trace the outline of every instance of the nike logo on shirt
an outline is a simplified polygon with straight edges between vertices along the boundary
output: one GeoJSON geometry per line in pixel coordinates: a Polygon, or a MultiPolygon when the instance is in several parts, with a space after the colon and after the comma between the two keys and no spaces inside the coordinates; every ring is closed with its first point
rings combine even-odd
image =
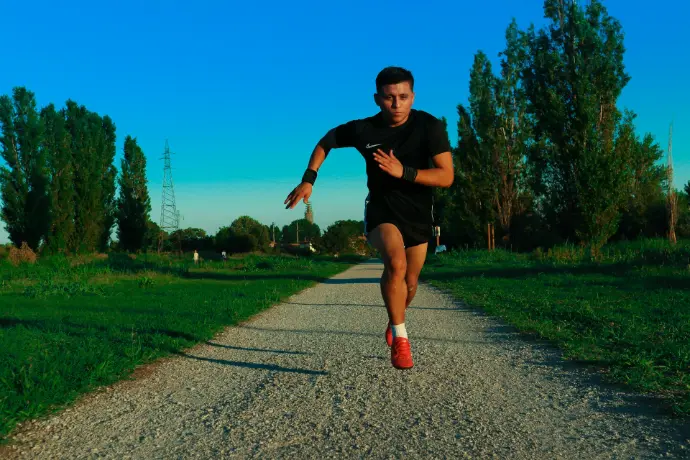
{"type": "Polygon", "coordinates": [[[366,146],[367,150],[369,148],[371,148],[382,145],[383,144],[372,144],[374,145],[367,144],[366,146]]]}

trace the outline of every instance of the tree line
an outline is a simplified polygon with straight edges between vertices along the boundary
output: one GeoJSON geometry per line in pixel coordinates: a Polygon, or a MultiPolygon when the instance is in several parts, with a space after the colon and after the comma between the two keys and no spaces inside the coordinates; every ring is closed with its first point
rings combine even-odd
{"type": "Polygon", "coordinates": [[[110,116],[102,116],[69,99],[61,110],[51,103],[39,110],[34,93],[23,87],[15,87],[11,95],[0,96],[0,153],[6,164],[0,168],[0,195],[2,202],[0,213],[11,242],[16,246],[26,243],[33,251],[48,254],[64,254],[87,253],[112,249],[132,252],[158,250],[160,240],[164,240],[163,251],[215,250],[232,253],[260,251],[270,252],[276,241],[278,250],[293,243],[308,241],[320,249],[332,252],[355,252],[364,249],[360,238],[364,222],[338,221],[323,233],[319,227],[305,218],[296,220],[281,228],[265,225],[248,216],[241,216],[212,236],[197,228],[179,229],[168,235],[150,218],[151,207],[146,176],[146,158],[136,139],[128,134],[125,138],[119,175],[114,165],[116,150],[116,127],[110,116]],[[117,237],[115,241],[110,240],[114,227],[117,237]]]}
{"type": "MultiPolygon", "coordinates": [[[[599,0],[593,0],[586,5],[572,0],[546,0],[543,6],[548,25],[538,30],[532,25],[522,31],[514,19],[506,29],[505,44],[496,71],[487,55],[481,49],[475,54],[470,73],[468,104],[458,104],[458,142],[453,152],[456,175],[452,188],[436,190],[437,216],[444,242],[450,246],[486,247],[489,225],[494,225],[497,244],[516,249],[532,249],[566,242],[581,243],[596,249],[612,239],[663,236],[670,230],[666,206],[667,170],[660,162],[664,153],[651,134],[637,136],[635,128],[635,112],[617,107],[618,98],[630,79],[623,62],[625,50],[621,23],[610,15],[599,0]]],[[[679,195],[677,233],[681,237],[690,237],[689,183],[679,195]]]]}
{"type": "Polygon", "coordinates": [[[146,159],[135,138],[128,135],[125,140],[120,176],[113,164],[116,152],[116,127],[109,115],[102,116],[69,99],[63,108],[58,109],[52,103],[38,110],[34,93],[23,87],[15,87],[11,95],[0,96],[0,152],[7,166],[0,167],[0,195],[2,202],[0,213],[11,242],[18,247],[25,241],[32,250],[50,253],[72,253],[105,251],[110,243],[112,230],[116,224],[120,244],[126,249],[134,250],[140,247],[146,230],[150,205],[145,175],[146,159]],[[119,195],[116,197],[116,182],[119,183],[119,195]]]}
{"type": "MultiPolygon", "coordinates": [[[[230,225],[221,227],[213,236],[200,228],[188,228],[176,230],[167,236],[164,250],[188,252],[196,250],[201,251],[212,251],[218,254],[224,251],[228,253],[267,252],[267,253],[284,251],[292,245],[310,243],[318,252],[334,254],[367,254],[371,252],[363,236],[364,222],[355,220],[339,220],[328,226],[323,233],[319,226],[305,218],[295,220],[281,228],[273,224],[267,225],[247,215],[236,218],[230,225]]],[[[156,242],[154,237],[159,231],[156,224],[152,224],[150,235],[144,249],[155,250],[156,242]]]]}

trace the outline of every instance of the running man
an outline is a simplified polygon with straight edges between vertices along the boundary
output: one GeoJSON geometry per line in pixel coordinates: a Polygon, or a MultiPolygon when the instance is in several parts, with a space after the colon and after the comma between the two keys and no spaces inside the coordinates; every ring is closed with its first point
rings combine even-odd
{"type": "Polygon", "coordinates": [[[311,195],[318,171],[330,151],[336,148],[355,147],[365,159],[369,194],[365,203],[365,232],[370,243],[381,255],[385,267],[381,280],[381,292],[388,314],[389,322],[385,332],[386,341],[391,350],[391,364],[400,370],[413,367],[411,348],[405,326],[405,312],[415,295],[419,276],[426,259],[428,241],[432,238],[433,214],[433,187],[451,187],[454,177],[453,164],[450,145],[442,122],[428,113],[412,108],[414,100],[414,78],[408,70],[398,67],[386,67],[377,76],[374,100],[381,112],[367,118],[353,120],[331,129],[317,144],[312,153],[301,183],[285,199],[286,209],[292,209],[302,200],[307,203],[311,195]]]}

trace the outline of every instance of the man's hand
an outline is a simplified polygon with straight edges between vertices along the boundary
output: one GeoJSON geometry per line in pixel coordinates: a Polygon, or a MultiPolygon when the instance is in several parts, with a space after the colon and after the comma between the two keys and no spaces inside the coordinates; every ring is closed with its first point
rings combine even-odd
{"type": "Polygon", "coordinates": [[[308,201],[312,193],[313,188],[312,184],[307,182],[303,182],[295,188],[288,196],[283,204],[287,204],[286,209],[292,209],[298,204],[300,200],[304,200],[304,203],[308,203],[308,201]]]}
{"type": "Polygon", "coordinates": [[[374,152],[373,156],[374,160],[378,162],[381,169],[389,174],[394,177],[398,178],[402,178],[403,174],[403,166],[400,162],[394,155],[392,149],[388,155],[380,149],[377,149],[377,152],[374,152]]]}

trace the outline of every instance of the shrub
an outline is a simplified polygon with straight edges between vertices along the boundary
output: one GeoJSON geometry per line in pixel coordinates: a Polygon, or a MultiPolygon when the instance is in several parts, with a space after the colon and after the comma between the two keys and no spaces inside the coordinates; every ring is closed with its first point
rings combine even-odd
{"type": "Polygon", "coordinates": [[[9,253],[9,259],[12,264],[16,266],[22,263],[32,263],[30,264],[36,263],[37,257],[33,250],[30,248],[26,242],[22,242],[21,248],[11,247],[9,253]]]}

